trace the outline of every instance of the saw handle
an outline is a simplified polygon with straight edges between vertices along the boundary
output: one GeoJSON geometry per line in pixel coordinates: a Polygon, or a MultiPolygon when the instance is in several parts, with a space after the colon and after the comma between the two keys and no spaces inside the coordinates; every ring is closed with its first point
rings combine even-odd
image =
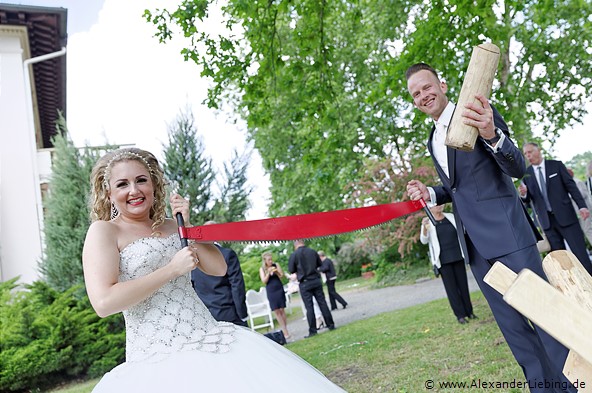
{"type": "Polygon", "coordinates": [[[186,237],[184,237],[185,231],[185,226],[183,217],[181,213],[179,212],[180,213],[176,213],[176,218],[179,229],[179,235],[182,247],[184,248],[188,246],[188,242],[186,237]]]}
{"type": "Polygon", "coordinates": [[[422,197],[419,201],[426,214],[433,225],[436,226],[436,221],[432,213],[425,202],[422,197]]]}

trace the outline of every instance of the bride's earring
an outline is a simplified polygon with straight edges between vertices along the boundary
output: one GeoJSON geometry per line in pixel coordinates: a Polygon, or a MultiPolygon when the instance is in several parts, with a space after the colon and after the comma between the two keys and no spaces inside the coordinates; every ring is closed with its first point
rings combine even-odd
{"type": "Polygon", "coordinates": [[[115,206],[113,202],[111,204],[111,220],[115,219],[119,214],[119,212],[115,206]]]}

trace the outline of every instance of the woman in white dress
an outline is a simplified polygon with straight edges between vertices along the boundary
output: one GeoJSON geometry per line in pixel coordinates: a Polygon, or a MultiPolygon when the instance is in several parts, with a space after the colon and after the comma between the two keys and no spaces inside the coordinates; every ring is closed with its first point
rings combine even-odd
{"type": "MultiPolygon", "coordinates": [[[[97,314],[102,317],[123,311],[126,323],[126,362],[116,367],[102,378],[92,392],[234,392],[258,392],[275,389],[285,392],[344,392],[317,370],[291,352],[260,334],[229,323],[215,321],[191,286],[190,273],[196,267],[210,275],[224,275],[226,270],[225,260],[213,244],[195,243],[182,249],[177,233],[176,221],[165,217],[165,182],[161,166],[151,153],[135,148],[126,148],[111,152],[99,159],[91,174],[91,224],[84,243],[83,264],[87,293],[97,314]],[[289,383],[295,378],[299,380],[298,384],[289,383]],[[262,369],[274,371],[261,374],[262,369]]],[[[173,193],[169,198],[173,214],[181,213],[189,224],[189,203],[180,196],[173,193]]]]}

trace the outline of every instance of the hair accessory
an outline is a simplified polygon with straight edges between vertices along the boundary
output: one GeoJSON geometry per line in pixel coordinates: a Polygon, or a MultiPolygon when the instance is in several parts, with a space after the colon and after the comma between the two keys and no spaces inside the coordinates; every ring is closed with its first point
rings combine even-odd
{"type": "Polygon", "coordinates": [[[147,168],[151,175],[155,174],[153,170],[146,158],[139,154],[135,152],[131,151],[121,151],[113,156],[109,161],[105,167],[104,174],[103,173],[104,186],[107,191],[109,189],[108,178],[108,174],[110,173],[112,165],[117,162],[121,160],[126,158],[134,160],[138,160],[142,161],[147,168]]]}

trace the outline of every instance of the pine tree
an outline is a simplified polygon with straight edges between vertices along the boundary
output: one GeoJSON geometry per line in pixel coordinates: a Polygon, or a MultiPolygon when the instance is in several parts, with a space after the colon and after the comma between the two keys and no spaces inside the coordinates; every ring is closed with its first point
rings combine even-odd
{"type": "Polygon", "coordinates": [[[224,175],[225,183],[221,187],[221,194],[219,199],[215,201],[214,210],[215,220],[219,222],[227,222],[244,220],[249,206],[249,202],[248,198],[252,191],[251,187],[247,185],[247,171],[250,157],[250,153],[246,152],[240,156],[235,148],[233,152],[230,164],[224,162],[224,175]]]}
{"type": "Polygon", "coordinates": [[[77,284],[83,283],[82,260],[82,250],[85,237],[89,224],[89,217],[87,205],[87,197],[89,193],[89,177],[92,163],[96,160],[90,154],[83,157],[69,138],[64,118],[60,116],[56,126],[58,132],[53,141],[55,149],[52,162],[52,172],[47,200],[44,204],[45,210],[44,230],[45,240],[45,252],[39,267],[40,272],[47,283],[53,288],[59,291],[64,291],[77,284]]]}
{"type": "Polygon", "coordinates": [[[213,219],[212,213],[209,209],[212,199],[211,186],[215,177],[215,173],[212,167],[211,159],[205,156],[205,149],[203,138],[198,135],[192,112],[188,108],[177,116],[174,124],[169,126],[168,135],[168,145],[163,145],[164,155],[163,169],[174,190],[183,196],[189,199],[191,206],[190,219],[192,225],[200,225],[209,220],[213,219]]]}

